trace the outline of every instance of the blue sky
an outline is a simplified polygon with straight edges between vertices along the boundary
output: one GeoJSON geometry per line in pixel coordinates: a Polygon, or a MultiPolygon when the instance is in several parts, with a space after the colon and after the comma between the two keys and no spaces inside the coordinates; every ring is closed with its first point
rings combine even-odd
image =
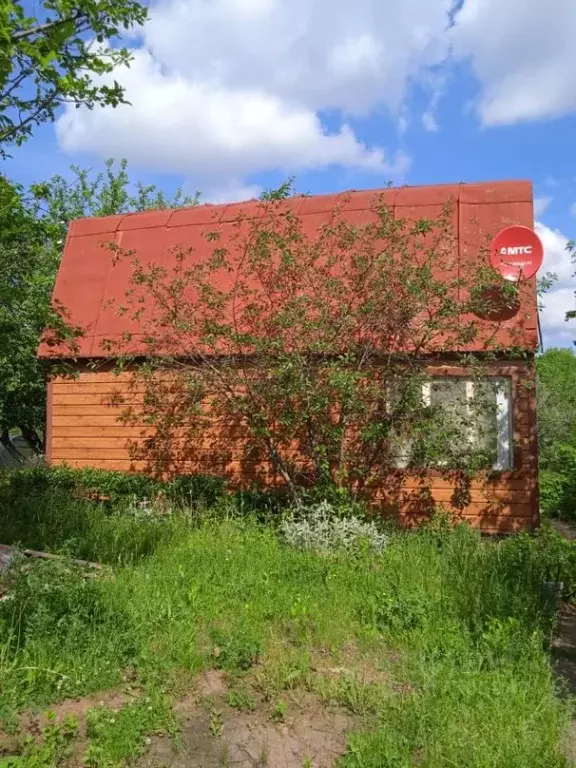
{"type": "Polygon", "coordinates": [[[576,167],[574,148],[576,133],[576,2],[572,0],[531,0],[529,14],[521,0],[405,0],[400,3],[384,0],[244,0],[152,0],[149,24],[134,35],[135,57],[131,68],[117,73],[133,106],[112,110],[65,109],[54,126],[45,126],[7,162],[6,172],[24,183],[42,180],[74,163],[98,169],[106,157],[128,158],[133,177],[169,189],[182,185],[188,191],[202,190],[204,200],[244,199],[295,175],[298,189],[313,193],[382,186],[389,182],[415,184],[524,178],[533,180],[537,202],[537,227],[546,247],[546,266],[560,277],[546,304],[542,319],[546,343],[572,346],[576,327],[563,321],[565,310],[576,308],[572,270],[565,241],[576,236],[576,167]]]}

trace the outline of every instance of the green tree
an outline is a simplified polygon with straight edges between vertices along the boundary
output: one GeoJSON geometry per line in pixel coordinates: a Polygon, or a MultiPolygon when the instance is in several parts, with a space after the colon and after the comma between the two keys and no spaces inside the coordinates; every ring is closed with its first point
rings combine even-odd
{"type": "MultiPolygon", "coordinates": [[[[576,241],[571,241],[567,243],[566,249],[570,254],[573,264],[576,268],[576,241]]],[[[566,313],[566,321],[576,318],[576,310],[571,310],[566,313]]],[[[573,276],[576,277],[576,271],[573,276]]],[[[575,300],[576,298],[576,290],[575,292],[575,300]]]]}
{"type": "Polygon", "coordinates": [[[0,229],[2,236],[0,243],[0,440],[9,453],[17,454],[10,440],[10,429],[16,426],[37,451],[40,447],[40,440],[34,428],[39,416],[38,409],[42,401],[41,388],[43,378],[38,378],[37,364],[33,352],[40,328],[50,323],[49,282],[56,266],[51,261],[51,252],[44,247],[41,227],[31,211],[24,204],[21,190],[0,178],[0,229]]]}
{"type": "Polygon", "coordinates": [[[166,195],[154,185],[145,185],[139,182],[133,184],[130,180],[127,161],[123,160],[117,164],[112,158],[106,161],[104,171],[94,174],[77,166],[71,166],[73,177],[70,181],[57,174],[49,182],[34,184],[31,188],[32,206],[35,214],[49,234],[49,247],[60,254],[70,221],[81,218],[106,216],[155,209],[174,208],[198,204],[199,194],[192,196],[185,195],[182,189],[177,189],[174,195],[166,195]]]}
{"type": "Polygon", "coordinates": [[[62,338],[67,334],[65,308],[51,307],[50,299],[70,220],[86,216],[100,216],[165,207],[174,207],[196,203],[197,198],[185,197],[179,189],[174,196],[167,197],[153,186],[138,184],[132,189],[125,160],[117,168],[111,160],[106,163],[105,172],[91,176],[87,171],[73,167],[74,177],[71,182],[58,175],[48,182],[34,185],[28,193],[0,178],[0,311],[0,438],[6,448],[18,456],[9,435],[18,429],[36,453],[43,450],[45,413],[45,372],[36,358],[36,352],[41,332],[49,325],[62,338]]]}
{"type": "Polygon", "coordinates": [[[538,424],[540,467],[540,496],[542,509],[548,513],[574,519],[576,515],[576,355],[569,349],[549,349],[537,359],[538,389],[538,424]]]}
{"type": "MultiPolygon", "coordinates": [[[[445,277],[445,251],[437,246],[454,238],[448,209],[437,221],[398,219],[381,200],[375,200],[372,222],[354,226],[339,207],[312,238],[302,217],[292,209],[284,188],[279,194],[268,193],[260,203],[258,213],[205,233],[209,255],[199,263],[196,248],[173,252],[173,261],[165,266],[143,264],[134,253],[123,254],[132,262],[133,276],[121,308],[139,323],[139,350],[148,362],[129,367],[131,357],[121,355],[134,340],[125,336],[108,342],[110,351],[120,356],[119,367],[133,372],[126,390],[115,393],[115,402],[126,402],[123,420],[146,433],[133,441],[132,456],[156,474],[181,473],[202,465],[203,448],[222,469],[233,463],[246,478],[279,477],[297,502],[303,486],[334,486],[359,493],[375,484],[402,495],[403,467],[423,480],[415,494],[430,503],[427,470],[432,467],[454,481],[453,505],[463,508],[467,503],[470,478],[493,466],[496,456],[496,391],[480,376],[485,370],[479,358],[458,353],[477,335],[478,321],[470,315],[487,310],[480,298],[484,280],[498,281],[496,273],[482,274],[474,269],[445,277]],[[475,384],[473,402],[463,381],[430,381],[430,366],[444,362],[448,351],[475,384]],[[473,286],[472,299],[460,298],[464,285],[473,286]]],[[[486,349],[494,349],[498,322],[485,322],[486,349]]]]}
{"type": "Polygon", "coordinates": [[[554,469],[558,468],[560,446],[572,446],[576,449],[576,356],[570,349],[554,348],[548,350],[537,358],[538,393],[538,423],[540,466],[544,469],[554,469]]]}
{"type": "Polygon", "coordinates": [[[54,119],[56,108],[66,103],[83,104],[90,108],[98,104],[114,106],[124,102],[124,91],[116,81],[111,84],[95,83],[93,78],[110,73],[118,66],[128,64],[131,57],[127,48],[113,48],[108,45],[109,41],[135,25],[141,25],[147,17],[147,9],[134,0],[41,0],[35,7],[34,15],[27,14],[24,3],[13,0],[0,0],[0,153],[5,154],[5,145],[12,143],[19,145],[30,136],[35,126],[54,119]]]}

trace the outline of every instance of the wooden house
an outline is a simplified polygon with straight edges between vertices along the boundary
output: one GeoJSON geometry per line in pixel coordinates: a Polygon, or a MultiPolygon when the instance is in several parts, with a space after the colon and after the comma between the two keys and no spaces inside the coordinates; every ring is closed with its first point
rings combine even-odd
{"type": "MultiPolygon", "coordinates": [[[[141,260],[162,262],[175,244],[193,245],[198,259],[208,246],[200,234],[216,220],[224,232],[240,214],[249,218],[257,208],[253,202],[218,206],[204,205],[185,209],[157,211],[80,220],[71,223],[53,298],[67,309],[69,322],[84,329],[72,362],[78,374],[75,378],[52,377],[48,383],[47,460],[53,464],[131,471],[144,468],[130,458],[129,443],[141,434],[137,427],[122,424],[110,396],[130,375],[112,373],[113,355],[105,341],[138,330],[131,319],[110,309],[110,301],[122,299],[130,277],[128,264],[113,266],[113,252],[101,246],[105,241],[135,252],[141,260]]],[[[459,515],[485,532],[503,532],[533,528],[538,522],[537,436],[534,379],[534,357],[539,341],[535,279],[519,284],[519,309],[500,321],[498,334],[501,349],[510,348],[510,354],[497,355],[489,364],[489,374],[507,383],[499,396],[498,455],[489,482],[472,486],[470,499],[459,515]],[[519,346],[525,350],[521,356],[512,351],[519,346]]],[[[486,238],[513,224],[533,228],[533,194],[530,182],[512,182],[393,188],[381,192],[396,217],[433,218],[450,202],[457,269],[484,257],[486,238]]],[[[185,470],[207,474],[225,474],[237,485],[248,484],[257,474],[246,461],[226,460],[208,448],[185,470]]],[[[335,194],[298,199],[298,214],[306,220],[309,232],[320,226],[344,197],[335,194]]],[[[430,381],[422,397],[436,397],[435,380],[451,378],[468,393],[468,385],[460,370],[448,359],[430,369],[430,381]]],[[[350,221],[363,221],[376,192],[348,192],[343,207],[350,221]]],[[[452,492],[450,481],[439,475],[430,482],[434,501],[449,503],[452,492]]],[[[58,348],[42,343],[38,355],[49,362],[63,354],[58,348]]],[[[410,506],[398,512],[410,524],[410,506]]],[[[408,490],[412,482],[408,472],[402,482],[408,490]]],[[[480,342],[469,351],[482,353],[480,342]]],[[[373,502],[384,497],[375,490],[373,502]]]]}

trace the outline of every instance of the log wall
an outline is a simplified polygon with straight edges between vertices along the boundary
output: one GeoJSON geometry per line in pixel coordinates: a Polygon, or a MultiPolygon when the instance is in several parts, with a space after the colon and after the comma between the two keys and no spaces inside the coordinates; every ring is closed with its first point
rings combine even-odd
{"type": "MultiPolygon", "coordinates": [[[[153,429],[142,424],[124,425],[118,419],[126,406],[113,403],[118,392],[135,405],[144,393],[131,389],[129,372],[119,376],[108,370],[92,371],[81,367],[76,378],[55,378],[48,383],[48,411],[47,458],[53,464],[127,471],[146,471],[146,464],[131,458],[130,445],[153,434],[153,429]]],[[[537,435],[533,362],[497,362],[490,364],[493,375],[510,377],[512,385],[513,465],[512,471],[494,473],[489,481],[478,481],[472,484],[470,503],[458,514],[469,523],[487,532],[506,532],[534,528],[538,522],[537,435]]],[[[197,439],[193,446],[188,445],[186,464],[178,468],[180,472],[225,475],[235,486],[248,486],[256,482],[266,485],[278,484],[279,480],[262,456],[246,450],[246,438],[241,429],[223,430],[214,425],[212,432],[197,439]]],[[[402,522],[410,526],[422,519],[421,482],[406,472],[399,472],[394,482],[371,489],[370,499],[374,505],[388,512],[394,511],[402,522]]],[[[454,488],[450,480],[433,472],[427,474],[427,483],[435,502],[449,505],[454,488]]],[[[444,366],[430,370],[432,374],[458,375],[458,370],[444,366]]]]}

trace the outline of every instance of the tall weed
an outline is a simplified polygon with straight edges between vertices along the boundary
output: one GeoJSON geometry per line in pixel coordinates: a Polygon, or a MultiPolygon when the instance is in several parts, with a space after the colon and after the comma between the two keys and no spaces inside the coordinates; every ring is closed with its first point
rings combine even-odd
{"type": "MultiPolygon", "coordinates": [[[[389,534],[383,551],[337,549],[330,558],[284,545],[273,528],[233,517],[180,527],[169,519],[166,530],[173,533],[155,541],[152,557],[126,557],[111,577],[88,580],[68,565],[41,564],[18,576],[10,600],[0,602],[0,712],[114,685],[128,668],[141,685],[164,687],[166,682],[209,667],[220,667],[235,677],[254,674],[269,697],[277,700],[281,690],[299,685],[312,686],[312,658],[326,656],[346,665],[369,647],[388,682],[368,697],[361,684],[332,686],[324,696],[375,715],[381,726],[353,737],[343,764],[348,768],[363,766],[461,766],[472,768],[494,766],[559,768],[564,765],[560,744],[569,714],[557,698],[545,646],[553,621],[554,606],[542,599],[542,581],[558,579],[574,583],[574,547],[547,533],[488,542],[467,528],[389,534]]],[[[100,523],[86,527],[84,547],[103,550],[100,523]]],[[[107,515],[112,528],[130,518],[107,515]]],[[[141,541],[136,533],[130,545],[139,554],[141,541]]]]}

